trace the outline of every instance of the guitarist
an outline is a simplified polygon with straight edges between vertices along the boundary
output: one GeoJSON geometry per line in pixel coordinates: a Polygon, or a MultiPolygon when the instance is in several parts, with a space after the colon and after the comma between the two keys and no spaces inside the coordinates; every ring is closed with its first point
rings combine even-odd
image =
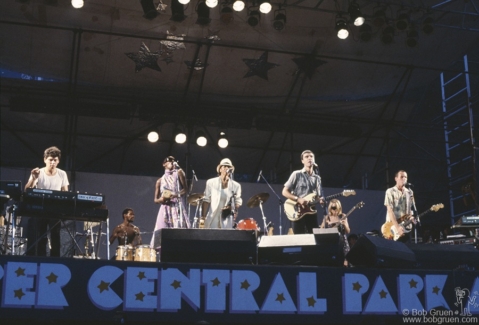
{"type": "MultiPolygon", "coordinates": [[[[317,165],[315,163],[315,157],[312,151],[306,150],[301,153],[301,161],[304,167],[300,170],[293,171],[288,180],[284,185],[282,195],[288,199],[295,201],[301,205],[306,206],[308,202],[302,198],[311,193],[315,193],[319,199],[318,202],[324,205],[324,200],[322,196],[321,178],[315,170],[314,170],[317,165]]],[[[293,233],[296,234],[300,234],[313,233],[312,228],[318,228],[317,213],[305,215],[303,218],[292,223],[293,233]]]]}
{"type": "MultiPolygon", "coordinates": [[[[350,248],[347,236],[350,232],[350,228],[346,214],[344,214],[342,210],[342,206],[340,201],[336,199],[332,199],[329,204],[328,209],[328,215],[324,216],[322,223],[320,228],[338,228],[338,230],[341,235],[340,239],[340,243],[343,249],[344,257],[350,250],[350,248]]],[[[345,258],[343,263],[345,267],[348,267],[348,263],[345,258]]]]}
{"type": "Polygon", "coordinates": [[[390,188],[386,191],[384,204],[387,209],[386,222],[391,221],[393,224],[393,228],[401,238],[399,241],[405,242],[409,240],[409,236],[403,236],[404,234],[403,228],[399,226],[398,221],[403,215],[408,215],[410,219],[415,219],[412,215],[412,208],[415,204],[412,190],[407,188],[406,188],[408,177],[407,179],[407,174],[404,170],[400,170],[395,175],[396,186],[390,188]]]}

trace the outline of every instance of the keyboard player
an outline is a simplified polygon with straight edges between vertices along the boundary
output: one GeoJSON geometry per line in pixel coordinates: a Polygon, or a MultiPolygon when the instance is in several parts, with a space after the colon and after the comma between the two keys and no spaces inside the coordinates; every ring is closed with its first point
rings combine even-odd
{"type": "MultiPolygon", "coordinates": [[[[47,256],[47,249],[48,239],[46,235],[48,230],[50,237],[50,256],[57,256],[68,257],[72,256],[73,240],[68,233],[68,229],[73,232],[75,225],[74,221],[65,221],[62,226],[58,219],[31,217],[28,224],[28,244],[27,255],[47,256]],[[33,246],[36,241],[37,243],[36,247],[33,246]],[[61,253],[60,248],[63,248],[61,253]]],[[[33,169],[24,190],[29,188],[33,188],[63,191],[68,191],[69,183],[67,173],[58,167],[61,156],[61,150],[54,146],[47,148],[44,152],[44,161],[45,167],[41,168],[37,167],[33,169]]]]}

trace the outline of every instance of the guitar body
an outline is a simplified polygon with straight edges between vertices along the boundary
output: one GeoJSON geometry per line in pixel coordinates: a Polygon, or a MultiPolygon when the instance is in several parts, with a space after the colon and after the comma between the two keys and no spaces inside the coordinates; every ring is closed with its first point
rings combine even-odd
{"type": "Polygon", "coordinates": [[[315,206],[316,200],[316,193],[311,193],[303,198],[308,202],[307,206],[303,206],[293,200],[287,199],[285,203],[284,202],[284,207],[285,213],[290,221],[297,221],[301,219],[304,215],[311,214],[315,214],[317,211],[315,206]]]}

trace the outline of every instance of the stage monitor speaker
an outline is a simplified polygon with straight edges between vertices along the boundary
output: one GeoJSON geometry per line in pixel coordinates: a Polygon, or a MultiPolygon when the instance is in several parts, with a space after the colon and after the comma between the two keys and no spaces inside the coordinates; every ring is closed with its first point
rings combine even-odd
{"type": "Polygon", "coordinates": [[[217,229],[161,229],[161,235],[160,262],[208,263],[239,264],[257,264],[257,231],[253,230],[217,229]]]}
{"type": "Polygon", "coordinates": [[[385,239],[380,237],[368,235],[362,235],[354,245],[350,248],[350,252],[346,255],[346,259],[354,266],[376,267],[387,268],[410,268],[415,266],[416,258],[414,252],[410,249],[404,243],[385,239]]]}
{"type": "Polygon", "coordinates": [[[291,235],[269,236],[263,236],[258,246],[258,264],[281,265],[301,265],[324,266],[339,266],[343,264],[343,255],[341,246],[339,244],[339,235],[336,230],[336,235],[331,236],[331,232],[324,235],[318,234],[305,234],[291,235]]]}
{"type": "Polygon", "coordinates": [[[417,267],[425,269],[448,269],[450,270],[458,268],[472,268],[479,269],[479,251],[472,245],[465,245],[429,244],[407,244],[410,249],[415,253],[417,262],[417,267]]]}

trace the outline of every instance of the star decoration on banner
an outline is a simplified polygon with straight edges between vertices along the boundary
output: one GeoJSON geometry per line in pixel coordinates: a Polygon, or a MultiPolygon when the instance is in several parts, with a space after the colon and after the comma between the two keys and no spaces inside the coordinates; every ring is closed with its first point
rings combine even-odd
{"type": "Polygon", "coordinates": [[[19,267],[15,272],[17,275],[17,277],[24,276],[25,276],[25,270],[26,269],[22,268],[19,267]]]}
{"type": "Polygon", "coordinates": [[[379,294],[381,299],[385,299],[386,298],[388,293],[386,291],[382,290],[379,292],[379,294]]]}
{"type": "Polygon", "coordinates": [[[14,290],[14,297],[19,299],[20,301],[21,299],[21,298],[26,294],[22,292],[24,291],[21,288],[17,290],[14,290]]]}
{"type": "Polygon", "coordinates": [[[311,80],[316,68],[322,65],[328,63],[325,61],[317,59],[312,55],[308,55],[308,56],[297,58],[292,59],[296,64],[298,67],[298,71],[299,73],[304,72],[309,79],[311,80]]]}
{"type": "Polygon", "coordinates": [[[281,294],[277,294],[276,302],[277,301],[279,301],[282,305],[282,302],[286,300],[284,297],[284,295],[282,292],[281,294]]]}
{"type": "Polygon", "coordinates": [[[197,59],[193,65],[192,61],[184,61],[187,66],[188,69],[201,70],[207,67],[209,65],[207,64],[203,64],[200,59],[197,59]]]}
{"type": "Polygon", "coordinates": [[[160,56],[159,52],[151,52],[147,46],[143,42],[138,53],[125,53],[125,55],[135,62],[136,66],[135,68],[135,72],[139,72],[144,68],[149,68],[161,72],[161,68],[159,67],[157,62],[160,56]]]}
{"type": "Polygon", "coordinates": [[[218,37],[219,31],[220,30],[215,30],[215,31],[208,29],[208,36],[204,37],[212,42],[221,40],[219,36],[218,37]]]}
{"type": "Polygon", "coordinates": [[[362,287],[359,282],[355,282],[354,284],[353,282],[353,290],[357,291],[358,293],[359,291],[362,287]]]}
{"type": "Polygon", "coordinates": [[[141,292],[140,292],[136,294],[135,293],[136,299],[136,300],[143,301],[143,299],[145,296],[146,295],[141,292]]]}
{"type": "Polygon", "coordinates": [[[433,288],[433,293],[437,295],[439,294],[440,290],[440,288],[436,286],[433,288]]]}
{"type": "Polygon", "coordinates": [[[184,42],[179,42],[177,41],[182,41],[186,35],[184,34],[177,36],[174,35],[169,33],[169,31],[167,31],[167,40],[164,40],[160,41],[161,46],[165,47],[167,51],[172,51],[180,49],[186,49],[184,42]]]}
{"type": "Polygon", "coordinates": [[[308,307],[314,307],[316,302],[316,301],[312,295],[311,297],[307,298],[308,303],[308,307]]]}
{"type": "Polygon", "coordinates": [[[146,273],[142,271],[140,272],[139,272],[137,277],[141,280],[145,278],[146,278],[145,274],[146,273]]]}
{"type": "Polygon", "coordinates": [[[109,282],[105,282],[102,280],[100,284],[96,287],[100,289],[100,293],[101,293],[106,290],[107,291],[109,291],[109,287],[110,283],[109,282]]]}
{"type": "Polygon", "coordinates": [[[52,283],[57,283],[57,279],[58,277],[59,276],[55,275],[52,271],[50,275],[45,278],[48,279],[50,285],[52,283]]]}
{"type": "Polygon", "coordinates": [[[261,55],[259,59],[243,59],[244,63],[249,67],[249,70],[243,78],[245,78],[250,77],[255,75],[263,79],[268,80],[268,78],[267,71],[275,67],[280,66],[277,64],[267,62],[268,60],[268,52],[266,51],[261,55]]]}
{"type": "Polygon", "coordinates": [[[176,289],[179,289],[177,288],[181,287],[181,281],[174,280],[172,284],[170,285],[172,286],[176,289]]]}
{"type": "Polygon", "coordinates": [[[217,277],[215,279],[211,280],[211,281],[214,287],[215,286],[219,286],[220,282],[221,283],[217,277]]]}
{"type": "Polygon", "coordinates": [[[410,284],[410,288],[417,288],[417,286],[416,286],[418,282],[414,281],[414,279],[410,279],[412,280],[408,283],[410,284]]]}
{"type": "Polygon", "coordinates": [[[250,285],[246,279],[242,282],[241,281],[241,285],[240,289],[242,289],[249,290],[247,289],[251,286],[250,285]]]}

